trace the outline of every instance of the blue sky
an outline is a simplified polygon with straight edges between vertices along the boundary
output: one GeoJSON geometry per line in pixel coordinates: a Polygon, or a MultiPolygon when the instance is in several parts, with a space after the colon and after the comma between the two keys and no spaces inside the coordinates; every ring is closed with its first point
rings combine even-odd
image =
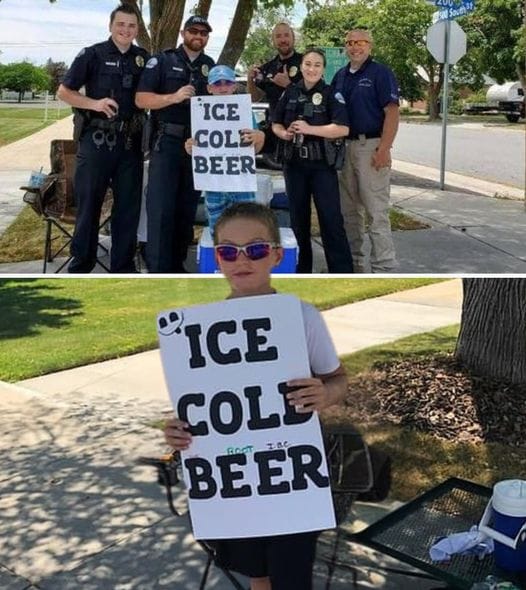
{"type": "MultiPolygon", "coordinates": [[[[109,13],[118,4],[118,0],[59,0],[52,4],[45,0],[0,0],[0,63],[6,64],[27,59],[36,65],[44,64],[49,57],[56,61],[64,61],[69,65],[81,48],[100,41],[108,37],[108,27],[109,13]]],[[[210,21],[214,29],[206,51],[214,58],[218,56],[222,48],[234,10],[234,0],[213,0],[210,16],[210,21]]],[[[195,4],[195,0],[188,0],[185,18],[195,4]]],[[[299,23],[305,9],[297,9],[295,21],[299,23]]]]}

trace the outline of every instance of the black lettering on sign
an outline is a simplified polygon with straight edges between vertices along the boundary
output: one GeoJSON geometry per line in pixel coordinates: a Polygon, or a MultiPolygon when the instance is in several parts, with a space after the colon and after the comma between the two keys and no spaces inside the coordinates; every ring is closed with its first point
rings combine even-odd
{"type": "Polygon", "coordinates": [[[260,386],[249,386],[244,389],[244,395],[249,401],[249,413],[250,417],[247,423],[247,428],[250,430],[259,430],[275,428],[280,426],[280,419],[278,414],[274,413],[263,419],[261,415],[260,398],[262,394],[262,390],[260,386]]]}
{"type": "Polygon", "coordinates": [[[211,357],[217,364],[224,365],[242,362],[241,361],[241,351],[237,348],[233,348],[226,352],[221,351],[219,344],[219,337],[221,333],[230,334],[236,334],[236,323],[233,319],[229,321],[223,321],[212,324],[208,330],[206,338],[208,350],[211,357]]]}
{"type": "Polygon", "coordinates": [[[233,482],[244,478],[244,472],[239,470],[235,471],[231,470],[233,465],[247,465],[247,456],[243,454],[236,454],[234,455],[224,455],[216,457],[216,463],[220,470],[221,475],[222,485],[220,492],[221,497],[226,498],[243,497],[252,496],[252,491],[250,485],[246,484],[239,487],[234,487],[233,482]]]}
{"type": "Polygon", "coordinates": [[[259,330],[270,331],[271,327],[270,318],[255,318],[242,321],[242,326],[247,335],[247,345],[248,349],[245,355],[245,360],[248,362],[269,361],[278,359],[278,352],[276,346],[270,346],[263,350],[260,347],[268,342],[267,336],[258,333],[259,330]]]}
{"type": "Polygon", "coordinates": [[[318,471],[322,463],[322,456],[320,450],[311,445],[298,445],[287,449],[288,456],[292,459],[294,476],[291,483],[293,490],[303,490],[308,488],[307,475],[318,488],[329,487],[329,478],[323,475],[318,471]]]}
{"type": "Polygon", "coordinates": [[[203,156],[198,155],[193,157],[194,167],[194,172],[197,173],[204,173],[208,172],[208,165],[207,158],[203,156]]]}
{"type": "Polygon", "coordinates": [[[226,435],[232,434],[238,431],[241,426],[243,418],[243,411],[241,401],[235,393],[228,391],[223,391],[214,395],[210,404],[210,417],[211,423],[216,432],[226,435]],[[228,423],[221,414],[221,406],[225,404],[230,407],[230,420],[228,423]]]}
{"type": "Polygon", "coordinates": [[[203,407],[205,404],[205,397],[203,393],[189,393],[182,396],[177,403],[177,409],[176,413],[179,418],[190,425],[189,431],[192,435],[199,436],[204,436],[209,434],[209,430],[205,421],[198,422],[193,426],[188,416],[188,407],[192,405],[199,407],[203,407]]]}
{"type": "Polygon", "coordinates": [[[270,467],[269,462],[276,461],[282,462],[286,461],[286,455],[284,450],[275,450],[271,451],[263,451],[254,453],[254,459],[258,466],[260,484],[256,487],[259,495],[270,495],[281,494],[290,492],[290,486],[289,482],[283,481],[274,485],[271,478],[283,475],[283,470],[281,466],[270,467]]]}
{"type": "Polygon", "coordinates": [[[293,405],[291,405],[286,397],[287,393],[298,388],[292,388],[288,386],[286,382],[282,382],[278,384],[278,391],[283,395],[284,403],[285,413],[283,417],[283,423],[286,425],[301,424],[306,422],[311,419],[313,414],[312,412],[304,413],[298,413],[293,405]]]}
{"type": "Polygon", "coordinates": [[[185,327],[184,332],[189,341],[191,355],[189,361],[190,368],[198,368],[203,367],[207,364],[205,358],[202,354],[199,335],[200,336],[202,331],[200,324],[193,324],[185,327]]]}
{"type": "Polygon", "coordinates": [[[208,499],[213,497],[217,491],[217,485],[212,476],[212,469],[210,464],[206,459],[197,457],[198,458],[189,458],[184,461],[185,466],[188,471],[190,481],[189,498],[194,499],[208,499]]]}

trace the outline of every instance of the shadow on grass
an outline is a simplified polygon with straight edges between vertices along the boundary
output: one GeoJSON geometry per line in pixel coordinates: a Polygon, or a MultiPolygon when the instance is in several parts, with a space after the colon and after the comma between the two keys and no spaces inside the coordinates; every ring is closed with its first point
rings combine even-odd
{"type": "Polygon", "coordinates": [[[63,327],[71,323],[72,318],[81,314],[80,310],[82,306],[81,301],[60,295],[60,287],[58,282],[56,287],[48,283],[44,284],[35,279],[2,279],[0,283],[0,339],[5,339],[36,335],[41,327],[55,328],[63,327]]]}

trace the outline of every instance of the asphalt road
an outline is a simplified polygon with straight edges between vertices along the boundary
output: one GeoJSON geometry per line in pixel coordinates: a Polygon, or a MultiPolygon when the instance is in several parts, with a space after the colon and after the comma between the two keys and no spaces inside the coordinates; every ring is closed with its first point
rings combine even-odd
{"type": "MultiPolygon", "coordinates": [[[[516,128],[508,127],[486,126],[482,123],[449,124],[447,130],[446,157],[446,170],[498,183],[524,188],[525,182],[526,157],[525,152],[526,135],[524,124],[517,124],[516,128]]],[[[442,130],[441,122],[437,124],[402,122],[394,145],[393,154],[394,159],[440,168],[440,157],[442,130]]]]}

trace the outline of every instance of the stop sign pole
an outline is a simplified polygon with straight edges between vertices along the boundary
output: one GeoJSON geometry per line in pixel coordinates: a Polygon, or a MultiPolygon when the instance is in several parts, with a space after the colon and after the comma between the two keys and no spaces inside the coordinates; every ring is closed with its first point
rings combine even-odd
{"type": "Polygon", "coordinates": [[[459,25],[454,21],[447,19],[438,22],[428,28],[426,43],[428,49],[435,59],[440,63],[444,63],[443,78],[442,122],[441,162],[440,165],[440,189],[444,190],[445,165],[446,153],[447,120],[448,114],[449,82],[449,71],[450,65],[455,64],[466,52],[466,35],[459,25]]]}
{"type": "Polygon", "coordinates": [[[451,20],[447,19],[445,28],[444,49],[445,53],[443,90],[442,111],[442,133],[441,148],[440,171],[440,182],[439,186],[441,191],[445,189],[445,172],[446,150],[447,126],[449,91],[449,60],[451,31],[451,20]]]}

